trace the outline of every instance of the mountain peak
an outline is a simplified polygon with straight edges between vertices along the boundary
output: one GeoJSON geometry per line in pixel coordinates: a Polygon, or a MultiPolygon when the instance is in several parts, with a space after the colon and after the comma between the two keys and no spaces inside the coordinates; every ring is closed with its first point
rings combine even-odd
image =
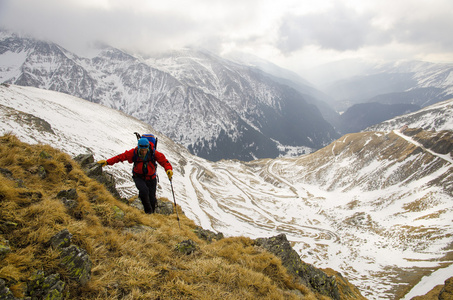
{"type": "Polygon", "coordinates": [[[113,47],[105,47],[89,59],[72,55],[63,49],[36,40],[30,41],[17,39],[13,42],[2,41],[3,56],[14,55],[17,59],[16,63],[0,70],[0,79],[4,82],[49,89],[66,93],[125,112],[146,122],[200,156],[213,160],[228,158],[247,160],[285,155],[280,149],[295,148],[315,150],[331,142],[337,135],[334,128],[326,121],[316,105],[316,100],[262,72],[219,57],[205,50],[190,48],[177,50],[144,60],[113,47]],[[22,51],[25,43],[31,51],[22,51]]]}

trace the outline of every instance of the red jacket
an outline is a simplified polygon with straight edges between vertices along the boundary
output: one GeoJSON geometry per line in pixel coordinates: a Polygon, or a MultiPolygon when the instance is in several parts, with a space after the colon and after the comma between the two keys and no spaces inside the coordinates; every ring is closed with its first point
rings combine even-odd
{"type": "MultiPolygon", "coordinates": [[[[136,151],[138,151],[138,147],[128,150],[123,153],[113,157],[107,160],[107,165],[112,165],[116,163],[126,161],[126,160],[130,163],[134,163],[133,171],[133,175],[145,177],[146,179],[155,178],[156,176],[156,168],[153,162],[149,161],[144,170],[144,165],[145,161],[139,157],[136,151]]],[[[155,159],[163,168],[164,166],[165,171],[172,170],[172,166],[166,158],[161,152],[155,151],[155,159]]],[[[149,152],[154,150],[150,148],[149,152]]]]}

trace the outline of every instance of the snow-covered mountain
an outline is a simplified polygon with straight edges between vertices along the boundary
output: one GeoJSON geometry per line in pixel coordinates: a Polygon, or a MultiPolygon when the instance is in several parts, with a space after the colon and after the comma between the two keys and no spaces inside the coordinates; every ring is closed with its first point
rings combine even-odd
{"type": "Polygon", "coordinates": [[[388,105],[375,102],[371,103],[365,103],[355,104],[340,116],[338,126],[339,131],[344,134],[349,133],[359,132],[368,127],[393,118],[402,115],[417,111],[421,108],[420,107],[412,104],[398,104],[388,105]]]}
{"type": "Polygon", "coordinates": [[[401,128],[405,126],[415,128],[422,128],[425,130],[437,131],[446,130],[451,130],[453,127],[453,100],[446,100],[429,106],[412,113],[403,115],[366,128],[365,131],[387,131],[398,128],[401,128]]]}
{"type": "MultiPolygon", "coordinates": [[[[31,86],[63,92],[74,96],[120,110],[147,123],[189,149],[194,154],[212,160],[233,158],[247,160],[285,155],[291,152],[300,153],[311,152],[328,144],[338,136],[333,127],[325,120],[317,107],[316,92],[312,87],[306,87],[307,94],[285,85],[283,81],[254,67],[233,62],[204,51],[188,49],[167,53],[144,59],[105,45],[89,57],[81,57],[62,48],[54,43],[21,37],[3,32],[0,36],[0,81],[25,86],[31,86]]],[[[328,111],[322,103],[323,110],[328,111]]]]}
{"type": "MultiPolygon", "coordinates": [[[[148,125],[119,111],[64,94],[28,87],[1,85],[0,90],[0,112],[2,119],[0,133],[12,132],[25,142],[49,144],[70,154],[94,153],[96,159],[105,159],[136,146],[135,132],[155,132],[159,137],[158,149],[164,153],[175,168],[174,184],[176,200],[187,216],[206,229],[223,232],[227,236],[269,237],[284,232],[303,260],[319,268],[330,268],[339,271],[369,299],[400,299],[425,275],[429,275],[427,289],[441,283],[453,273],[453,263],[446,255],[451,252],[451,240],[453,208],[453,162],[452,153],[438,153],[439,147],[450,149],[453,141],[451,122],[443,127],[449,131],[439,133],[414,130],[410,136],[393,129],[377,132],[365,132],[346,135],[314,153],[298,157],[257,160],[246,162],[231,160],[211,162],[191,154],[181,145],[174,142],[148,125]],[[420,140],[429,141],[421,145],[420,140]]],[[[131,166],[125,163],[105,168],[117,178],[118,188],[125,197],[137,194],[130,178],[131,166]]],[[[169,183],[160,167],[158,196],[172,199],[169,183]]]]}
{"type": "Polygon", "coordinates": [[[343,111],[354,104],[363,103],[376,102],[389,105],[396,104],[412,104],[420,107],[424,107],[453,97],[453,63],[435,63],[416,61],[400,61],[400,62],[381,64],[370,67],[353,77],[342,79],[322,89],[335,99],[334,105],[338,111],[343,111]]]}

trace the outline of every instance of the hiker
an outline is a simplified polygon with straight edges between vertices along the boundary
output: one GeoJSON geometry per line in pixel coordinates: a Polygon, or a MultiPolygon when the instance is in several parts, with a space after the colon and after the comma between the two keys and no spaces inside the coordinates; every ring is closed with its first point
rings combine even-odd
{"type": "Polygon", "coordinates": [[[169,163],[164,154],[155,150],[153,144],[146,138],[143,137],[138,140],[138,146],[123,153],[106,160],[101,160],[96,163],[100,164],[103,167],[107,165],[114,165],[115,163],[122,162],[127,160],[130,163],[134,163],[133,170],[133,178],[136,186],[139,192],[139,197],[144,207],[145,213],[149,214],[154,213],[157,204],[156,193],[157,182],[156,171],[157,166],[156,161],[165,168],[166,173],[170,181],[172,180],[173,173],[171,164],[169,163]]]}

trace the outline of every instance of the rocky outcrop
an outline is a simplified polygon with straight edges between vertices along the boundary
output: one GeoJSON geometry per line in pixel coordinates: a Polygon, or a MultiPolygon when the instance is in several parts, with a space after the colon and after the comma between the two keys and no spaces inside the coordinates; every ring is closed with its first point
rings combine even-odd
{"type": "Polygon", "coordinates": [[[31,276],[31,280],[27,283],[27,291],[30,298],[28,299],[34,300],[47,299],[58,300],[65,299],[64,289],[66,284],[61,280],[59,274],[53,274],[46,276],[43,271],[37,271],[31,276]]]}
{"type": "Polygon", "coordinates": [[[70,246],[72,236],[67,229],[64,229],[52,237],[50,241],[51,245],[53,249],[62,249],[70,246]]]}
{"type": "Polygon", "coordinates": [[[351,284],[339,273],[330,269],[322,270],[316,268],[302,261],[296,251],[291,246],[284,233],[274,237],[266,238],[260,238],[255,241],[256,245],[260,246],[277,256],[282,260],[282,264],[288,271],[291,274],[304,285],[311,289],[314,292],[328,297],[332,299],[350,299],[365,300],[366,298],[362,296],[359,290],[351,284]]]}
{"type": "Polygon", "coordinates": [[[17,299],[13,294],[10,289],[6,286],[6,282],[2,279],[0,279],[0,299],[5,300],[15,300],[17,299]]]}
{"type": "MultiPolygon", "coordinates": [[[[53,249],[60,251],[60,264],[65,268],[69,278],[77,282],[81,285],[85,285],[91,278],[91,269],[92,263],[86,251],[74,245],[70,245],[72,236],[66,228],[51,238],[50,244],[53,249]]],[[[11,290],[6,286],[6,282],[0,278],[0,299],[9,300],[27,299],[32,300],[48,299],[57,300],[66,299],[65,289],[66,283],[60,279],[60,274],[56,273],[46,275],[43,270],[36,270],[29,279],[24,290],[25,298],[19,298],[15,297],[11,290]]]]}
{"type": "Polygon", "coordinates": [[[199,249],[198,245],[193,241],[189,239],[190,240],[185,240],[179,243],[175,246],[175,250],[183,254],[188,255],[192,254],[193,253],[199,249]]]}
{"type": "Polygon", "coordinates": [[[438,298],[440,299],[438,300],[453,300],[453,277],[451,277],[445,281],[445,284],[440,293],[438,298]]]}
{"type": "Polygon", "coordinates": [[[65,267],[69,274],[72,279],[78,282],[82,285],[86,285],[91,278],[91,271],[92,263],[86,251],[74,245],[70,245],[70,246],[61,250],[60,256],[61,264],[65,267]]]}
{"type": "Polygon", "coordinates": [[[64,190],[60,191],[57,195],[57,198],[60,199],[65,206],[69,211],[71,214],[77,206],[78,205],[77,201],[78,195],[76,189],[71,189],[69,190],[64,190]]]}
{"type": "Polygon", "coordinates": [[[92,263],[86,251],[76,246],[71,244],[71,240],[72,236],[67,229],[63,230],[52,237],[50,242],[53,248],[60,251],[60,264],[64,266],[70,277],[72,279],[76,281],[82,285],[85,285],[90,280],[91,276],[91,271],[92,263]]]}
{"type": "Polygon", "coordinates": [[[215,233],[209,230],[204,229],[200,227],[196,227],[196,228],[194,231],[197,235],[200,238],[209,242],[210,243],[214,240],[219,240],[224,238],[224,237],[223,233],[219,232],[220,233],[215,233]]]}
{"type": "Polygon", "coordinates": [[[284,233],[274,237],[266,238],[260,238],[256,240],[256,244],[277,256],[282,260],[282,264],[286,267],[289,273],[293,275],[301,281],[301,283],[313,290],[313,291],[337,300],[340,300],[340,294],[338,289],[336,280],[334,276],[329,276],[325,273],[309,264],[303,262],[295,250],[291,246],[284,233]]]}
{"type": "Polygon", "coordinates": [[[115,198],[121,200],[121,196],[116,188],[116,184],[113,175],[109,174],[108,172],[104,172],[101,165],[97,164],[94,160],[94,156],[91,154],[80,154],[73,159],[80,164],[82,168],[89,177],[92,178],[105,185],[106,187],[115,198]]]}

